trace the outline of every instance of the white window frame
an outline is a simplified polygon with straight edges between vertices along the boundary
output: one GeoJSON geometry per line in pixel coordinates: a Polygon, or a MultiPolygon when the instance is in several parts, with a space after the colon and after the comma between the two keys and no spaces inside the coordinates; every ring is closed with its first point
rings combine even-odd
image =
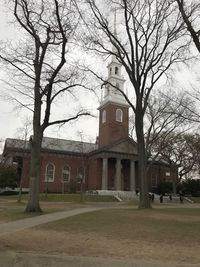
{"type": "Polygon", "coordinates": [[[64,183],[69,183],[70,181],[71,172],[71,168],[67,165],[65,165],[64,167],[63,165],[62,172],[61,182],[64,183]],[[67,174],[68,175],[68,179],[66,180],[62,179],[64,178],[63,175],[64,175],[67,174]],[[64,168],[69,168],[67,170],[64,168]]]}
{"type": "Polygon", "coordinates": [[[80,183],[80,179],[82,179],[82,183],[85,183],[85,167],[81,166],[77,168],[77,182],[80,183]],[[80,171],[81,169],[81,173],[80,171]]]}
{"type": "Polygon", "coordinates": [[[120,108],[116,109],[116,121],[119,122],[123,122],[123,113],[122,109],[118,109],[120,108]]]}
{"type": "Polygon", "coordinates": [[[107,113],[106,115],[106,110],[103,110],[102,113],[102,123],[105,123],[106,121],[106,117],[107,113]]]}
{"type": "Polygon", "coordinates": [[[55,165],[52,163],[48,163],[46,166],[45,177],[45,181],[48,182],[54,182],[55,174],[55,165]],[[48,169],[49,165],[52,165],[53,167],[53,175],[52,179],[49,179],[48,176],[48,169]]]}

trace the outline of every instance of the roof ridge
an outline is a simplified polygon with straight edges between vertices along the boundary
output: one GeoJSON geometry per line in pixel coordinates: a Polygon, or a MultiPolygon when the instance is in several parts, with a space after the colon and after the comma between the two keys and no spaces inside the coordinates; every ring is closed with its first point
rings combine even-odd
{"type": "Polygon", "coordinates": [[[80,141],[76,140],[73,140],[61,138],[57,138],[53,137],[43,136],[43,139],[48,138],[49,139],[56,140],[60,140],[73,142],[76,143],[74,142],[81,143],[94,144],[94,145],[96,144],[92,142],[88,142],[87,140],[87,142],[79,140],[80,141]]]}

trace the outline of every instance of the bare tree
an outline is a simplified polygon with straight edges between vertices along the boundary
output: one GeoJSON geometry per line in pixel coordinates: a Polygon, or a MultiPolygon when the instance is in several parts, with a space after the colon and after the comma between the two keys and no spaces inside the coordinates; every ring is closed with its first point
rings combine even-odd
{"type": "MultiPolygon", "coordinates": [[[[186,151],[188,148],[189,144],[187,141],[187,146],[182,146],[184,149],[184,153],[181,154],[180,151],[183,152],[183,148],[182,151],[180,145],[180,140],[183,140],[183,136],[186,137],[186,133],[190,132],[193,128],[193,124],[189,120],[191,115],[188,111],[182,104],[191,102],[187,95],[183,93],[181,94],[176,92],[172,90],[164,93],[159,91],[155,96],[151,95],[149,99],[146,113],[145,128],[147,130],[145,134],[146,148],[147,153],[149,160],[148,168],[157,160],[165,160],[169,166],[172,173],[175,173],[179,168],[179,176],[184,175],[192,170],[194,162],[194,155],[191,156],[191,152],[190,146],[187,155],[186,151]],[[178,147],[180,148],[175,151],[174,149],[178,147]],[[170,101],[173,96],[174,101],[170,101]],[[181,166],[182,163],[185,166],[181,166]]],[[[172,180],[173,190],[174,194],[176,194],[176,187],[177,181],[173,175],[171,176],[172,180]]]]}
{"type": "MultiPolygon", "coordinates": [[[[89,36],[87,36],[85,44],[87,48],[103,55],[113,55],[124,67],[131,84],[134,94],[134,100],[129,98],[119,87],[118,89],[114,83],[110,85],[114,87],[123,95],[131,107],[135,115],[135,126],[137,141],[139,158],[139,164],[138,173],[140,184],[140,199],[139,208],[149,208],[150,204],[148,194],[148,186],[146,174],[146,170],[147,152],[145,148],[144,127],[144,117],[147,107],[150,94],[160,80],[165,79],[169,70],[173,64],[186,60],[186,56],[185,50],[188,46],[187,41],[181,42],[185,37],[185,31],[183,28],[183,23],[174,5],[162,0],[114,0],[105,1],[104,6],[100,1],[90,0],[86,0],[87,6],[89,7],[91,15],[83,18],[89,32],[89,36]],[[116,25],[117,31],[113,28],[113,24],[110,19],[109,15],[115,8],[118,13],[118,21],[116,25]],[[86,18],[90,17],[90,21],[86,18]]],[[[109,83],[94,71],[91,71],[106,84],[109,83]]]]}
{"type": "Polygon", "coordinates": [[[172,108],[173,114],[175,116],[181,117],[187,123],[195,130],[199,129],[200,117],[199,102],[200,104],[200,93],[199,89],[192,86],[190,89],[182,92],[179,97],[173,96],[175,95],[163,93],[164,98],[168,99],[167,101],[171,103],[170,105],[176,107],[178,108],[172,108]]]}
{"type": "Polygon", "coordinates": [[[185,176],[198,168],[199,160],[199,136],[198,134],[175,132],[173,132],[167,136],[169,137],[161,142],[161,138],[157,143],[155,141],[154,146],[154,151],[158,150],[161,157],[168,162],[169,165],[176,165],[179,169],[178,173],[179,177],[179,182],[181,182],[183,178],[183,177],[187,177],[185,176]],[[159,149],[162,147],[162,150],[159,149]]]}
{"type": "Polygon", "coordinates": [[[145,119],[145,141],[147,154],[151,157],[153,163],[153,159],[157,159],[157,156],[159,156],[164,146],[168,144],[168,138],[171,138],[171,134],[178,131],[181,131],[181,133],[186,133],[192,129],[194,125],[190,121],[191,114],[188,110],[182,103],[188,104],[192,101],[184,92],[181,94],[172,90],[166,92],[158,91],[155,95],[151,95],[148,102],[145,119]],[[156,151],[154,151],[154,146],[156,143],[156,151]],[[159,143],[160,149],[158,146],[159,143]]]}
{"type": "Polygon", "coordinates": [[[182,16],[182,18],[187,27],[187,29],[189,32],[196,47],[200,54],[200,27],[199,25],[200,21],[199,17],[200,13],[200,4],[198,0],[197,1],[191,0],[192,1],[184,0],[174,0],[177,2],[179,10],[182,16]]]}
{"type": "Polygon", "coordinates": [[[27,212],[36,212],[41,211],[39,200],[40,151],[44,132],[47,127],[58,124],[64,124],[70,121],[75,120],[82,116],[89,115],[88,111],[79,109],[76,113],[72,113],[62,118],[56,118],[56,114],[52,114],[54,105],[58,105],[60,99],[66,92],[74,96],[76,88],[87,88],[85,81],[85,77],[78,72],[76,66],[72,66],[73,50],[73,41],[77,36],[79,21],[79,17],[74,7],[73,1],[57,0],[40,0],[36,1],[32,0],[14,0],[10,3],[14,13],[16,25],[20,28],[21,41],[9,49],[5,49],[0,54],[0,58],[4,61],[12,72],[12,76],[7,81],[7,85],[20,95],[20,97],[14,97],[20,106],[24,107],[33,112],[33,135],[30,140],[31,150],[30,179],[30,189],[28,201],[26,209],[27,212]]]}
{"type": "MultiPolygon", "coordinates": [[[[23,152],[26,149],[28,140],[32,131],[31,125],[32,127],[32,122],[30,118],[29,117],[25,117],[22,121],[23,126],[17,129],[16,134],[19,139],[23,140],[23,152]]],[[[26,154],[25,151],[22,155],[22,158],[16,163],[18,164],[17,169],[19,169],[19,174],[17,175],[20,175],[19,180],[19,190],[18,201],[20,204],[22,196],[22,192],[23,174],[23,160],[26,154]]]]}

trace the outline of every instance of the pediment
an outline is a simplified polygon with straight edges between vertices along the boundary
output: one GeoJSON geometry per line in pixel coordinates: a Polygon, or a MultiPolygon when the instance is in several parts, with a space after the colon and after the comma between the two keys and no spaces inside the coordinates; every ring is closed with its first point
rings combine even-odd
{"type": "Polygon", "coordinates": [[[137,155],[138,154],[137,149],[137,145],[134,141],[130,140],[123,140],[123,141],[116,143],[110,146],[107,150],[107,151],[114,152],[122,153],[131,154],[137,155]]]}

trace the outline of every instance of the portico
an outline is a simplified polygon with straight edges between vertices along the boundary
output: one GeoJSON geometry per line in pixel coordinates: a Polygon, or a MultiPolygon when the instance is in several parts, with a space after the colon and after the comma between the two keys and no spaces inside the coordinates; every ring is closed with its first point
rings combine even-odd
{"type": "Polygon", "coordinates": [[[94,158],[98,158],[101,162],[100,166],[102,167],[101,174],[101,190],[116,190],[131,191],[135,191],[136,187],[137,167],[137,148],[135,143],[132,139],[128,138],[117,142],[100,150],[98,154],[94,155],[94,158]]]}
{"type": "Polygon", "coordinates": [[[135,165],[136,161],[133,159],[110,158],[108,158],[107,156],[106,158],[102,158],[102,190],[133,191],[135,191],[136,187],[136,169],[135,165]]]}

